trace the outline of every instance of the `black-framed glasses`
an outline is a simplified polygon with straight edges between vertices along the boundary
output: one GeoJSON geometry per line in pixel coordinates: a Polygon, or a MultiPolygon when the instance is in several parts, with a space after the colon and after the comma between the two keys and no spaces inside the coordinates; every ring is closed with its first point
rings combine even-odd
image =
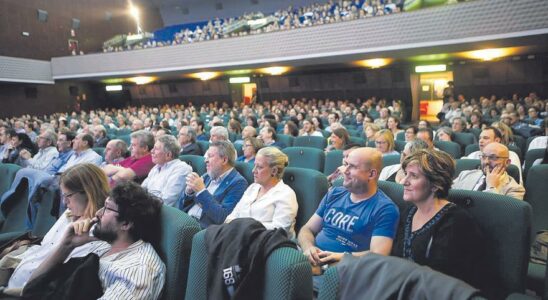
{"type": "Polygon", "coordinates": [[[76,194],[85,192],[83,191],[77,191],[75,192],[67,194],[63,193],[62,192],[61,196],[66,199],[67,198],[69,198],[76,194]]]}
{"type": "Polygon", "coordinates": [[[509,157],[503,157],[494,155],[490,155],[482,154],[480,156],[481,159],[486,159],[490,161],[496,161],[500,159],[506,159],[509,157]]]}
{"type": "Polygon", "coordinates": [[[103,206],[100,210],[99,215],[102,219],[102,217],[104,214],[106,210],[108,210],[114,212],[119,213],[119,211],[108,207],[107,206],[103,206]]]}

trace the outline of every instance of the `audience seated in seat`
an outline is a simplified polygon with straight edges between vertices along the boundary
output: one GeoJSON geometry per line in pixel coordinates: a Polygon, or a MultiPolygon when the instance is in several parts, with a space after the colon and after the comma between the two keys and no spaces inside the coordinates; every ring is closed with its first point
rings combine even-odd
{"type": "MultiPolygon", "coordinates": [[[[20,262],[15,265],[15,269],[4,292],[13,295],[20,295],[22,289],[27,283],[30,277],[40,264],[54,253],[56,249],[62,242],[63,236],[67,228],[71,226],[71,222],[89,219],[93,217],[97,211],[102,207],[104,202],[108,195],[109,188],[107,179],[102,170],[93,164],[85,163],[79,164],[67,169],[60,177],[60,185],[62,200],[66,203],[67,209],[48,232],[45,236],[40,245],[33,246],[21,254],[15,255],[10,255],[12,260],[20,262]]],[[[68,257],[82,257],[92,252],[96,252],[104,243],[100,242],[93,242],[72,249],[71,251],[67,253],[68,257]]]]}
{"type": "Polygon", "coordinates": [[[39,277],[53,275],[54,266],[61,264],[68,258],[68,254],[75,248],[97,240],[103,241],[97,253],[100,258],[98,276],[102,290],[102,299],[159,299],[164,286],[166,267],[150,243],[158,239],[160,227],[160,213],[162,206],[162,202],[148,193],[134,182],[124,182],[117,185],[106,200],[103,208],[97,212],[95,218],[76,221],[67,228],[63,234],[62,242],[56,247],[54,254],[47,258],[33,274],[30,281],[44,279],[39,277]],[[90,223],[96,223],[92,230],[93,236],[89,235],[90,223]]]}
{"type": "Polygon", "coordinates": [[[389,155],[396,155],[400,154],[395,150],[395,145],[394,136],[391,131],[387,129],[384,129],[380,131],[375,135],[375,146],[378,151],[384,156],[389,155]]]}
{"type": "Polygon", "coordinates": [[[384,166],[379,176],[379,180],[392,181],[399,183],[405,177],[405,173],[403,169],[401,164],[405,158],[417,151],[424,149],[428,149],[428,145],[423,141],[419,139],[415,140],[407,143],[404,149],[401,154],[400,159],[400,164],[393,165],[389,166],[384,166]]]}
{"type": "Polygon", "coordinates": [[[235,150],[233,145],[227,141],[219,141],[211,144],[205,156],[206,160],[207,173],[201,177],[196,173],[192,173],[187,176],[185,189],[178,201],[178,207],[199,221],[202,228],[205,228],[212,224],[222,224],[226,218],[232,211],[242,196],[248,185],[246,179],[240,175],[234,167],[235,161],[235,150]]]}
{"type": "MultiPolygon", "coordinates": [[[[370,148],[359,148],[350,152],[343,170],[344,178],[343,187],[337,187],[328,192],[320,204],[317,211],[301,229],[298,237],[300,246],[312,265],[314,274],[321,275],[321,266],[336,263],[342,259],[345,252],[349,252],[351,255],[360,256],[368,251],[384,255],[388,255],[391,251],[399,217],[398,207],[383,192],[378,189],[377,183],[382,165],[382,154],[377,150],[370,148]]],[[[315,288],[321,285],[321,279],[315,279],[315,288]]]]}
{"type": "Polygon", "coordinates": [[[81,163],[91,163],[99,166],[103,160],[101,156],[91,149],[93,145],[93,138],[91,135],[84,133],[80,133],[74,138],[72,142],[72,146],[74,153],[62,167],[57,171],[61,173],[68,168],[81,163]]]}
{"type": "Polygon", "coordinates": [[[482,235],[474,219],[463,209],[451,202],[447,201],[448,192],[451,186],[455,165],[454,161],[447,153],[440,151],[423,149],[417,151],[406,157],[402,164],[405,176],[401,182],[404,187],[403,200],[414,204],[402,213],[396,237],[392,251],[393,255],[407,259],[454,277],[458,278],[476,287],[481,287],[481,262],[486,254],[482,241],[482,235]]]}
{"type": "Polygon", "coordinates": [[[290,238],[295,237],[295,221],[298,209],[298,205],[295,192],[287,185],[282,180],[285,167],[288,165],[288,157],[276,147],[266,147],[259,150],[256,157],[253,170],[254,179],[254,183],[248,187],[232,212],[227,217],[225,222],[229,222],[238,218],[252,218],[260,222],[268,229],[281,228],[287,231],[290,238]]]}
{"type": "Polygon", "coordinates": [[[148,174],[154,165],[150,152],[154,146],[154,136],[149,131],[141,130],[131,134],[131,156],[125,159],[116,164],[110,164],[103,167],[104,171],[110,180],[110,185],[114,186],[117,182],[122,181],[133,180],[140,184],[148,175],[148,174]]]}
{"type": "Polygon", "coordinates": [[[54,132],[50,131],[45,132],[40,134],[37,140],[38,149],[38,153],[31,158],[31,153],[27,150],[23,149],[20,153],[21,160],[20,161],[22,167],[27,167],[38,170],[45,171],[50,168],[54,160],[58,157],[59,153],[56,147],[57,141],[57,136],[54,132]]]}
{"type": "Polygon", "coordinates": [[[497,142],[490,142],[481,152],[481,170],[470,170],[462,171],[458,177],[454,181],[452,188],[487,192],[510,196],[522,200],[526,191],[523,186],[519,184],[510,176],[506,173],[506,168],[510,162],[508,148],[504,145],[497,142]]]}
{"type": "Polygon", "coordinates": [[[180,130],[178,135],[179,139],[178,140],[181,148],[180,155],[202,155],[201,151],[196,141],[197,136],[195,130],[190,126],[183,126],[180,130]]]}
{"type": "Polygon", "coordinates": [[[123,140],[117,139],[113,139],[108,142],[104,150],[104,161],[101,167],[111,164],[116,164],[120,162],[126,158],[127,154],[127,144],[123,140]]]}
{"type": "Polygon", "coordinates": [[[255,158],[257,153],[263,146],[263,142],[257,138],[253,137],[248,137],[244,139],[243,150],[243,155],[237,158],[237,161],[242,162],[251,163],[252,165],[255,161],[255,158]]]}
{"type": "Polygon", "coordinates": [[[192,172],[192,167],[177,158],[180,151],[180,147],[176,138],[170,135],[164,135],[157,138],[154,147],[151,152],[152,161],[155,165],[148,174],[147,178],[143,181],[142,186],[150,193],[162,199],[165,205],[172,206],[176,206],[178,198],[185,188],[187,175],[192,172]]]}

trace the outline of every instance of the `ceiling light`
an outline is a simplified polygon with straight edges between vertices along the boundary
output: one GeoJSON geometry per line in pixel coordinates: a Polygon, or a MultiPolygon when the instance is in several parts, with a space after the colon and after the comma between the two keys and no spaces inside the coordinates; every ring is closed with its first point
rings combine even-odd
{"type": "Polygon", "coordinates": [[[415,72],[418,73],[437,72],[446,71],[447,68],[445,64],[442,64],[438,65],[428,65],[416,66],[415,68],[415,72]]]}
{"type": "Polygon", "coordinates": [[[485,61],[489,61],[498,58],[505,56],[509,54],[509,52],[507,49],[497,48],[495,49],[486,49],[468,52],[467,55],[471,58],[476,59],[480,59],[485,61]]]}
{"type": "Polygon", "coordinates": [[[142,85],[150,83],[154,81],[156,79],[153,77],[143,76],[139,76],[137,77],[129,78],[128,80],[138,85],[142,85]]]}
{"type": "Polygon", "coordinates": [[[196,73],[190,74],[191,77],[205,81],[212,79],[220,75],[219,74],[218,72],[198,72],[200,73],[196,73]]]}
{"type": "Polygon", "coordinates": [[[259,70],[262,74],[263,73],[275,76],[278,75],[280,75],[289,71],[289,67],[277,66],[273,67],[271,67],[263,68],[259,70]]]}
{"type": "Polygon", "coordinates": [[[388,65],[391,61],[390,59],[380,58],[373,58],[375,59],[370,59],[358,61],[358,65],[365,67],[372,68],[379,68],[388,65]]]}

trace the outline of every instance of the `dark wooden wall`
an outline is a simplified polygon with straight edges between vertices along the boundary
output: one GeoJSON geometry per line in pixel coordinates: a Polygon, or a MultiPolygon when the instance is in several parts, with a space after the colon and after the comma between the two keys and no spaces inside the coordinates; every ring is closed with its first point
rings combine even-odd
{"type": "MultiPolygon", "coordinates": [[[[98,52],[101,48],[103,42],[116,35],[136,31],[135,23],[127,12],[127,0],[1,0],[0,5],[0,55],[48,60],[52,57],[70,55],[68,48],[68,39],[78,39],[80,49],[85,53],[98,52]],[[47,23],[40,22],[37,17],[37,8],[48,12],[47,23]],[[71,36],[72,17],[80,20],[80,29],[75,30],[76,36],[71,36]],[[113,16],[110,21],[106,20],[107,11],[113,16]],[[29,32],[31,36],[25,37],[21,32],[29,32]]],[[[163,25],[159,10],[151,6],[142,6],[142,26],[144,30],[152,32],[163,25]]]]}

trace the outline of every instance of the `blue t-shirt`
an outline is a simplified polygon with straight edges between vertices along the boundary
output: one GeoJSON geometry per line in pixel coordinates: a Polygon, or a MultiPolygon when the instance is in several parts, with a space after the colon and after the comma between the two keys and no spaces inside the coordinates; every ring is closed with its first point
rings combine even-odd
{"type": "Polygon", "coordinates": [[[350,192],[343,187],[336,187],[323,198],[316,212],[323,220],[323,227],[316,237],[316,246],[322,250],[336,252],[356,252],[369,250],[372,236],[382,236],[394,239],[399,219],[399,212],[398,208],[389,197],[380,190],[369,199],[358,203],[353,203],[350,198],[350,192]]]}

